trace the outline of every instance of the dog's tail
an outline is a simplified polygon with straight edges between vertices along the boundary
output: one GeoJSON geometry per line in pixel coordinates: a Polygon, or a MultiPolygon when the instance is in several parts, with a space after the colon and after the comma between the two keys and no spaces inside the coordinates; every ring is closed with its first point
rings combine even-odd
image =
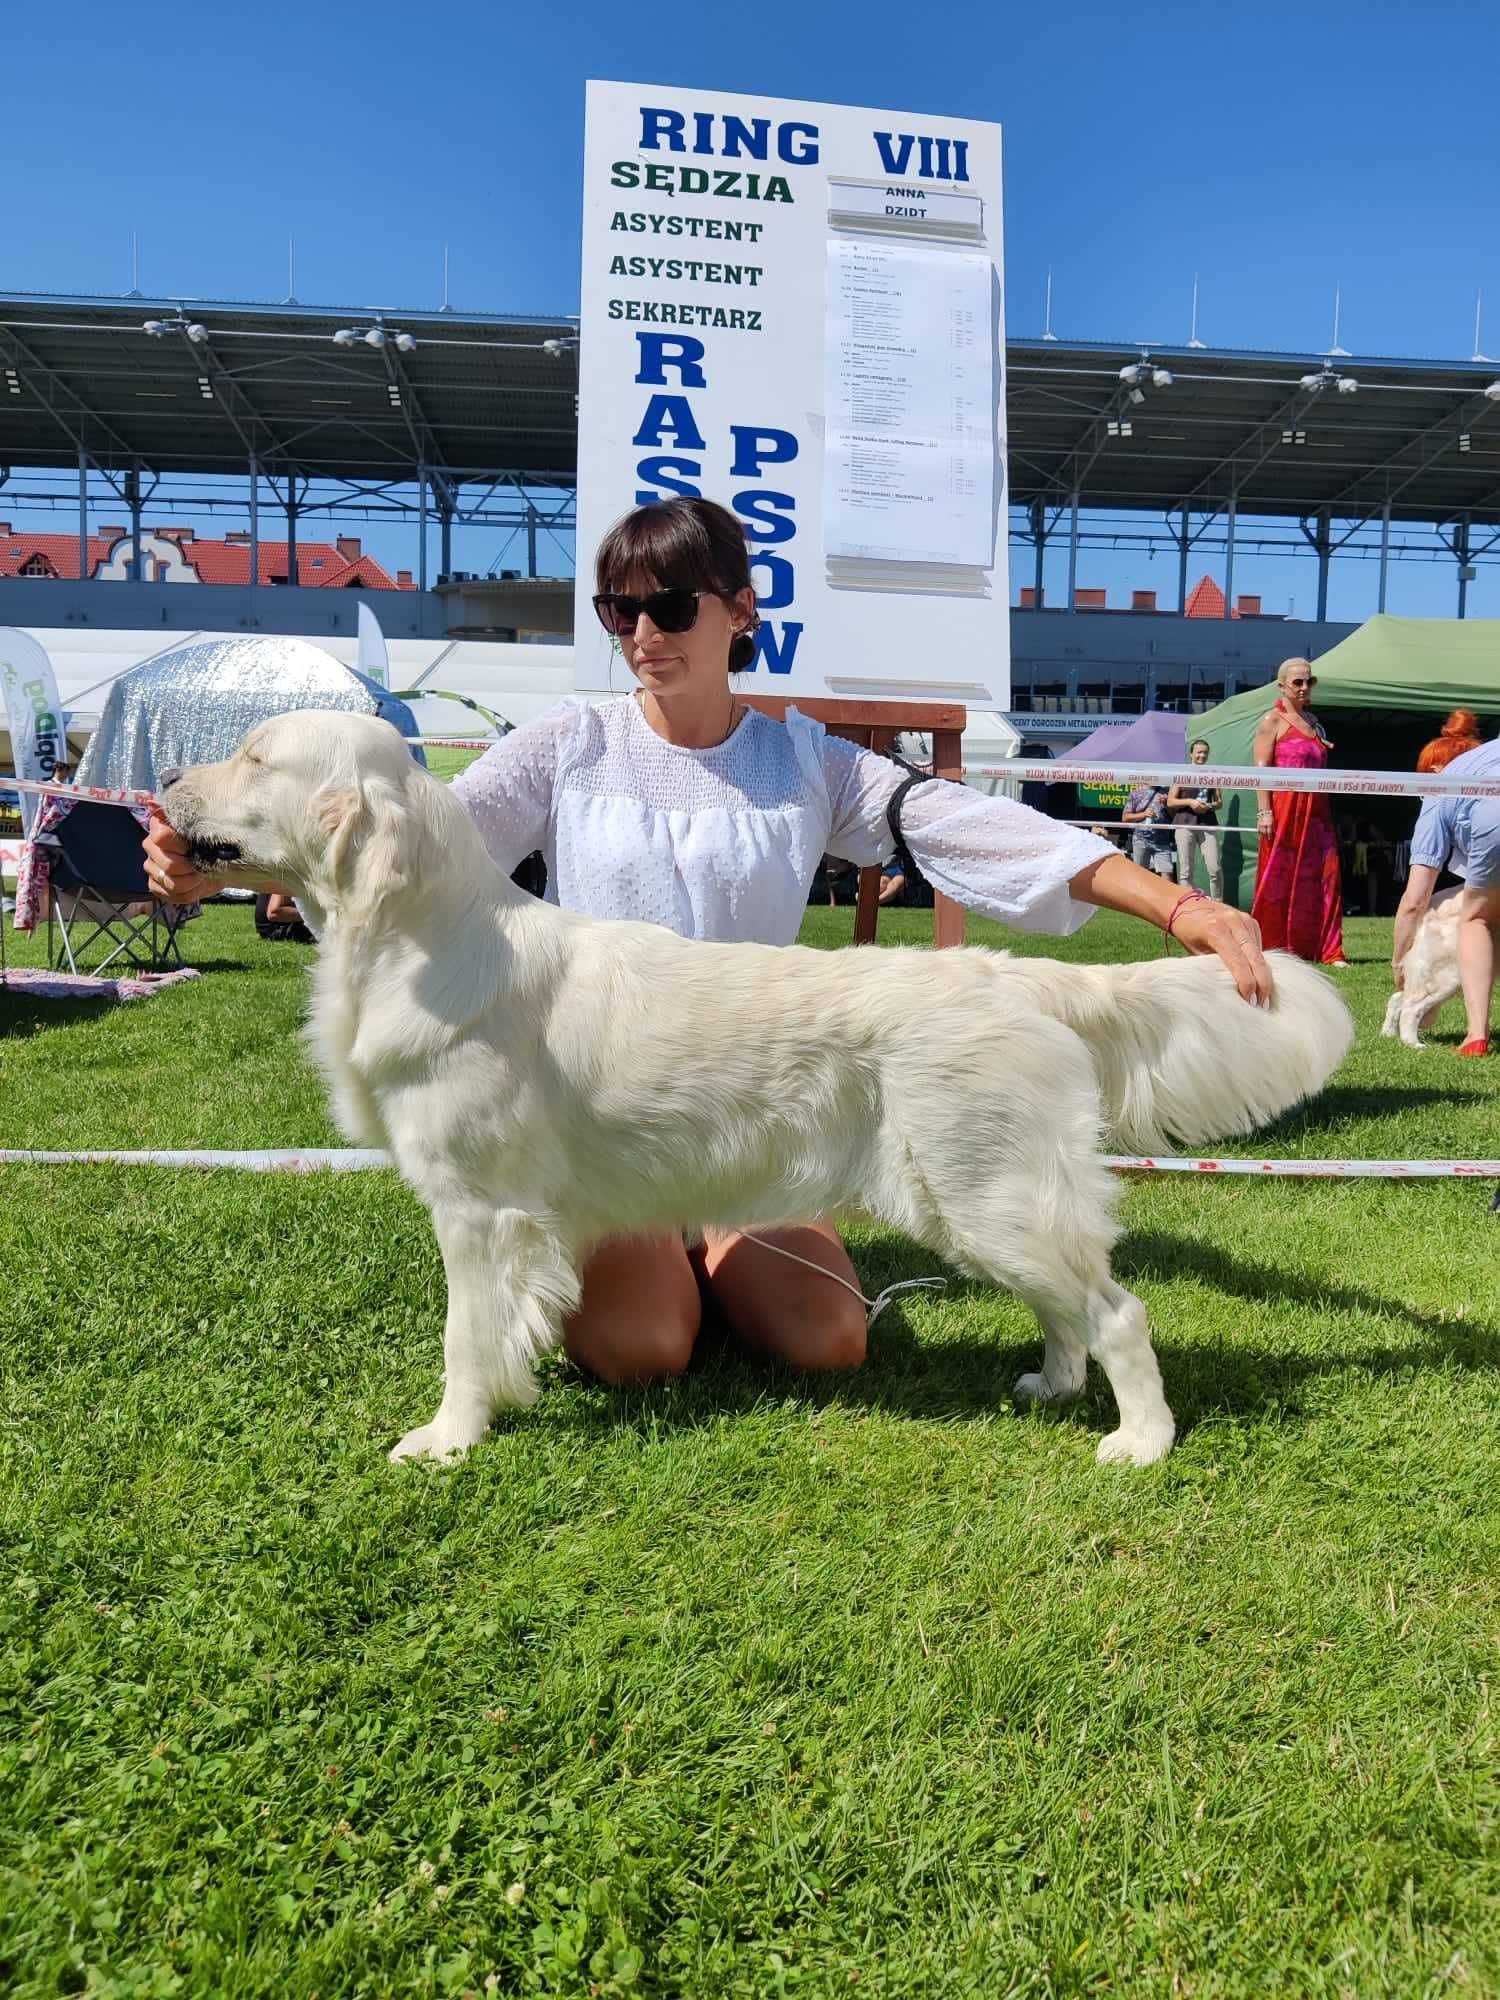
{"type": "MultiPolygon", "coordinates": [[[[1108,1144],[1136,1155],[1178,1146],[1191,1148],[1253,1131],[1322,1088],[1351,1045],[1354,1029],[1349,1011],[1327,977],[1293,956],[1269,953],[1276,993],[1268,1008],[1241,1001],[1227,968],[1215,957],[1169,958],[1117,967],[1048,965],[1035,994],[1040,1009],[1079,1034],[1093,1056],[1104,1106],[1108,1144]]],[[[1023,977],[1043,962],[1011,958],[1007,970],[1023,977]]]]}

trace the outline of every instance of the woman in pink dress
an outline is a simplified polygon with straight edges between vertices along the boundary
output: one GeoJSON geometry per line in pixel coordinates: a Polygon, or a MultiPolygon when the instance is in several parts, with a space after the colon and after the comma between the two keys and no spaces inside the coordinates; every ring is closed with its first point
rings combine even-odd
{"type": "MultiPolygon", "coordinates": [[[[1329,795],[1278,790],[1258,792],[1260,848],[1252,916],[1259,925],[1264,949],[1284,948],[1301,958],[1335,968],[1345,965],[1342,941],[1342,891],[1338,845],[1329,795]]],[[[1326,767],[1331,744],[1309,704],[1315,680],[1309,661],[1297,657],[1283,662],[1277,674],[1278,698],[1255,732],[1254,763],[1270,767],[1319,769],[1326,767]]]]}

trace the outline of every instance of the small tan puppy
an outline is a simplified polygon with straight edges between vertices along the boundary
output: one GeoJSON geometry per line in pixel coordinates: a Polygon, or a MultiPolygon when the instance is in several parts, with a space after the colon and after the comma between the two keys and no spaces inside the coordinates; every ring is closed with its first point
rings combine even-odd
{"type": "Polygon", "coordinates": [[[1391,995],[1381,1032],[1390,1038],[1398,1035],[1405,1045],[1416,1050],[1422,1047],[1421,1032],[1431,1026],[1442,1006],[1461,991],[1457,950],[1461,889],[1454,887],[1434,896],[1401,963],[1402,986],[1391,995]]]}

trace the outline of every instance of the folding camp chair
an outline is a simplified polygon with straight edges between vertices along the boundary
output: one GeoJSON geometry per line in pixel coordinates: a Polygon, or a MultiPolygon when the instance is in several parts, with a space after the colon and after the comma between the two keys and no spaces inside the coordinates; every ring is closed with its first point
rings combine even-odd
{"type": "Polygon", "coordinates": [[[140,827],[131,811],[80,799],[58,823],[51,836],[57,845],[49,871],[48,961],[53,969],[78,973],[92,948],[102,949],[105,956],[85,969],[97,974],[118,962],[137,970],[158,971],[182,962],[177,936],[183,912],[151,898],[146,879],[140,827]],[[53,957],[54,918],[62,938],[53,957]]]}

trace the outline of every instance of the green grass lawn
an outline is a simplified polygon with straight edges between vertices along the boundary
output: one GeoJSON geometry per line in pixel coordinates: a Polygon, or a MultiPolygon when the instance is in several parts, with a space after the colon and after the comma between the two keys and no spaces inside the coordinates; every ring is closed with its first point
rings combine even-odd
{"type": "MultiPolygon", "coordinates": [[[[1117,1271],[1148,1303],[1182,1442],[1147,1472],[1097,1469],[1093,1445],[1114,1419],[1101,1384],[1070,1414],[1019,1413],[1009,1385],[1038,1352],[1034,1325],[1012,1301],[966,1283],[883,1316],[866,1369],[836,1381],[777,1374],[714,1345],[680,1386],[611,1393],[549,1363],[545,1396],[453,1469],[388,1466],[384,1451],[439,1395],[443,1280],[425,1216],[390,1174],[304,1178],[0,1168],[0,1988],[8,1995],[974,1995],[1485,1995],[1500,1992],[1500,1735],[1499,1230],[1486,1185],[1141,1181],[1129,1189],[1117,1271]]],[[[297,1037],[308,953],[257,941],[246,908],[213,908],[183,938],[203,981],[127,1007],[0,1000],[0,1144],[54,1147],[337,1144],[297,1037]]],[[[1421,1057],[1378,1039],[1390,926],[1349,924],[1359,1043],[1325,1098],[1239,1150],[1341,1156],[1500,1154],[1500,1063],[1456,1063],[1457,1009],[1421,1057]]],[[[851,1235],[867,1289],[932,1268],[928,1255],[884,1232],[851,1235]]],[[[1157,947],[1143,928],[1103,917],[1053,955],[1123,959],[1157,947]]],[[[844,942],[851,913],[816,911],[809,941],[844,942]]],[[[931,935],[928,915],[885,918],[887,942],[931,935]]]]}

